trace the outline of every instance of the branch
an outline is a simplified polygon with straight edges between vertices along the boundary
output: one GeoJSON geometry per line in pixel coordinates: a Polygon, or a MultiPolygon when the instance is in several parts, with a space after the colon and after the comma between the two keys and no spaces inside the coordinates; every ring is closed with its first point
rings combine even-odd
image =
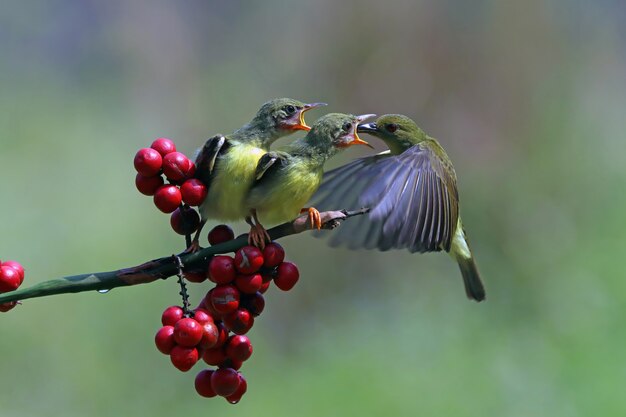
{"type": "MultiPolygon", "coordinates": [[[[42,282],[33,286],[6,293],[0,295],[0,303],[15,301],[58,294],[73,293],[88,291],[106,291],[118,287],[145,284],[173,276],[178,272],[176,259],[173,255],[152,260],[137,266],[114,271],[91,273],[65,277],[42,282]]],[[[205,268],[212,256],[235,251],[248,244],[247,234],[235,239],[216,245],[205,248],[193,254],[185,253],[179,255],[187,270],[205,268]]],[[[303,215],[290,222],[284,223],[267,230],[272,240],[299,233],[311,229],[311,224],[307,215],[303,215]]],[[[327,211],[321,213],[322,229],[333,229],[339,226],[341,222],[351,217],[362,215],[370,211],[366,208],[353,211],[327,211]]]]}

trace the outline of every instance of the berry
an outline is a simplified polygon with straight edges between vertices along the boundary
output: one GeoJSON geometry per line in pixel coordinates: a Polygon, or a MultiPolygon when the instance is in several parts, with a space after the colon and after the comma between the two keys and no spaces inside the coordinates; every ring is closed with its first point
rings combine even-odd
{"type": "Polygon", "coordinates": [[[174,326],[177,322],[183,318],[184,313],[182,308],[177,306],[171,306],[166,308],[162,314],[161,321],[164,326],[174,326]]]}
{"type": "Polygon", "coordinates": [[[14,302],[9,302],[0,304],[0,312],[7,312],[14,308],[17,304],[17,301],[12,301],[14,302]]]}
{"type": "Polygon", "coordinates": [[[262,287],[263,283],[263,277],[259,274],[252,274],[250,275],[237,275],[235,279],[235,284],[242,293],[251,294],[255,293],[262,287]]]}
{"type": "Polygon", "coordinates": [[[238,374],[240,382],[238,387],[236,391],[232,394],[226,397],[226,400],[231,404],[237,404],[241,399],[246,392],[247,390],[247,382],[243,376],[242,374],[238,374]]]}
{"type": "Polygon", "coordinates": [[[240,384],[239,373],[233,369],[229,368],[222,368],[215,371],[211,376],[211,386],[216,393],[218,395],[226,397],[231,395],[235,393],[240,384]]]}
{"type": "Polygon", "coordinates": [[[238,250],[235,254],[235,265],[238,271],[243,274],[251,274],[258,271],[264,264],[263,255],[260,249],[254,246],[244,246],[238,250]]]}
{"type": "Polygon", "coordinates": [[[213,347],[223,347],[226,342],[229,336],[229,332],[228,330],[223,323],[216,323],[219,333],[218,340],[215,346],[213,347]]]}
{"type": "Polygon", "coordinates": [[[277,271],[277,275],[274,279],[275,285],[280,289],[284,291],[288,291],[292,289],[298,281],[299,277],[299,273],[298,269],[296,265],[290,262],[282,262],[278,267],[277,271]]]}
{"type": "Polygon", "coordinates": [[[221,314],[227,314],[236,311],[239,305],[240,294],[236,287],[229,285],[220,285],[211,290],[210,301],[216,311],[221,314]]]}
{"type": "Polygon", "coordinates": [[[233,230],[228,226],[223,224],[214,227],[208,234],[208,240],[211,245],[215,245],[234,239],[234,234],[233,230]]]}
{"type": "Polygon", "coordinates": [[[20,277],[20,273],[14,268],[10,266],[3,264],[0,268],[0,293],[8,292],[16,290],[20,286],[21,282],[20,277]]]}
{"type": "Polygon", "coordinates": [[[179,152],[172,152],[163,157],[163,171],[167,178],[174,181],[182,180],[191,176],[192,170],[196,171],[194,166],[192,169],[193,163],[185,155],[179,152]]]}
{"type": "Polygon", "coordinates": [[[223,314],[217,311],[213,306],[211,302],[211,296],[214,289],[210,289],[207,293],[205,297],[201,303],[201,307],[209,312],[209,314],[213,317],[214,321],[220,320],[223,315],[223,314]]]}
{"type": "Polygon", "coordinates": [[[209,312],[204,309],[200,308],[197,308],[194,312],[193,318],[201,325],[206,323],[209,322],[213,323],[213,319],[209,312]]]}
{"type": "Polygon", "coordinates": [[[185,347],[176,345],[178,346],[174,346],[170,353],[170,358],[173,365],[178,369],[185,372],[191,369],[197,362],[199,358],[199,353],[197,349],[193,347],[185,347]]]}
{"type": "Polygon", "coordinates": [[[172,214],[170,219],[170,223],[173,230],[177,233],[181,235],[187,235],[191,234],[196,231],[200,223],[200,218],[197,212],[192,208],[187,206],[183,206],[181,211],[181,207],[178,207],[172,214]]]}
{"type": "Polygon", "coordinates": [[[237,370],[238,370],[242,367],[243,363],[242,361],[232,359],[227,357],[223,362],[218,365],[219,368],[231,368],[237,370]]]}
{"type": "Polygon", "coordinates": [[[153,196],[158,188],[164,185],[164,179],[159,175],[147,177],[142,175],[138,173],[135,179],[135,184],[138,191],[143,194],[147,196],[153,196]]]}
{"type": "Polygon", "coordinates": [[[240,308],[229,314],[225,316],[223,321],[225,326],[232,332],[236,334],[241,335],[246,333],[250,330],[254,323],[254,318],[250,312],[246,309],[240,308]]]}
{"type": "Polygon", "coordinates": [[[234,261],[232,257],[224,255],[220,255],[212,258],[209,264],[208,273],[208,279],[217,284],[225,284],[230,283],[234,279],[236,274],[234,261]]]}
{"type": "Polygon", "coordinates": [[[160,171],[162,167],[163,161],[161,154],[157,151],[153,149],[149,148],[141,148],[136,154],[134,160],[134,166],[137,172],[142,175],[146,177],[151,177],[157,175],[160,171]]]}
{"type": "Polygon", "coordinates": [[[218,342],[220,335],[220,331],[215,323],[209,321],[202,324],[202,337],[198,345],[200,347],[204,349],[210,349],[216,346],[218,342]]]}
{"type": "Polygon", "coordinates": [[[157,189],[154,195],[154,203],[158,209],[165,213],[172,213],[179,207],[182,202],[182,197],[179,189],[174,185],[163,185],[157,189]]]}
{"type": "Polygon", "coordinates": [[[283,261],[285,256],[285,252],[281,245],[274,242],[270,242],[263,250],[263,254],[264,262],[263,266],[270,268],[276,267],[283,261]]]}
{"type": "Polygon", "coordinates": [[[17,271],[20,278],[20,286],[23,281],[25,276],[25,271],[23,267],[19,262],[11,260],[7,260],[9,261],[1,262],[1,266],[9,266],[13,268],[17,271]]]}
{"type": "Polygon", "coordinates": [[[269,289],[271,282],[272,281],[266,281],[268,282],[264,282],[263,286],[259,289],[259,291],[262,295],[263,294],[269,289]]]}
{"type": "Polygon", "coordinates": [[[186,347],[192,347],[197,345],[203,337],[203,328],[194,318],[183,318],[177,322],[174,327],[174,338],[177,344],[186,347]]]}
{"type": "Polygon", "coordinates": [[[151,148],[157,151],[163,157],[168,154],[176,151],[176,147],[173,141],[167,138],[159,138],[151,143],[151,148]]]}
{"type": "Polygon", "coordinates": [[[208,192],[207,188],[202,181],[193,178],[185,181],[181,186],[181,190],[183,201],[187,204],[191,206],[199,206],[205,199],[208,192]]]}
{"type": "Polygon", "coordinates": [[[234,336],[230,337],[226,344],[226,353],[229,358],[238,361],[246,361],[252,355],[253,349],[249,339],[247,336],[239,335],[234,336]]]}
{"type": "Polygon", "coordinates": [[[197,392],[201,396],[209,398],[217,396],[211,385],[211,375],[215,372],[212,370],[206,369],[197,374],[194,384],[197,392]]]}
{"type": "Polygon", "coordinates": [[[199,283],[203,282],[207,279],[207,275],[205,271],[187,271],[185,272],[184,273],[184,277],[190,282],[199,283]]]}
{"type": "Polygon", "coordinates": [[[224,361],[228,359],[224,350],[221,346],[217,348],[212,348],[205,351],[203,355],[203,360],[209,365],[217,366],[224,362],[224,361]]]}
{"type": "Polygon", "coordinates": [[[247,309],[254,316],[259,316],[264,309],[265,305],[265,301],[263,295],[259,292],[254,293],[256,294],[247,295],[241,298],[240,303],[242,307],[247,309]]]}
{"type": "Polygon", "coordinates": [[[173,334],[174,334],[174,327],[167,325],[159,329],[155,336],[155,343],[158,350],[164,354],[169,355],[176,344],[173,334]]]}

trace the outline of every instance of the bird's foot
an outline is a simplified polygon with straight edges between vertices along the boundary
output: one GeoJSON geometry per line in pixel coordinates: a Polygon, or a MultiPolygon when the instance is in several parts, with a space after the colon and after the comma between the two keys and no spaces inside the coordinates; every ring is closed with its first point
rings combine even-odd
{"type": "Polygon", "coordinates": [[[195,239],[191,241],[191,243],[188,248],[187,247],[183,253],[184,254],[192,254],[200,250],[202,248],[201,247],[198,240],[196,239],[195,239]]]}
{"type": "Polygon", "coordinates": [[[305,208],[301,209],[300,213],[308,213],[308,217],[311,225],[311,229],[315,229],[320,230],[322,226],[321,216],[319,211],[316,208],[312,207],[308,207],[310,208],[305,208]]]}
{"type": "Polygon", "coordinates": [[[261,249],[264,249],[266,242],[271,242],[271,239],[267,231],[261,224],[257,223],[258,224],[251,225],[251,229],[248,235],[248,243],[261,249]]]}

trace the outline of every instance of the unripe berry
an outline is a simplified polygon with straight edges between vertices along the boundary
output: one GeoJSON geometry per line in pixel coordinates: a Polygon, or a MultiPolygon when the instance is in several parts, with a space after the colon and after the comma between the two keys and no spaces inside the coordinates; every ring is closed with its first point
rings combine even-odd
{"type": "Polygon", "coordinates": [[[240,294],[236,287],[229,285],[219,285],[211,291],[210,299],[211,303],[215,310],[221,314],[227,314],[237,310],[239,304],[240,294]]]}
{"type": "Polygon", "coordinates": [[[236,251],[234,260],[236,268],[240,273],[245,274],[251,274],[256,272],[260,269],[264,262],[262,253],[260,249],[254,246],[245,246],[236,251]]]}
{"type": "Polygon", "coordinates": [[[158,138],[151,143],[151,148],[159,152],[162,157],[166,156],[168,154],[176,151],[176,147],[173,141],[167,138],[158,138]]]}
{"type": "Polygon", "coordinates": [[[245,361],[252,355],[253,349],[249,339],[247,336],[239,335],[234,336],[230,337],[226,344],[226,353],[228,357],[234,360],[245,361]]]}
{"type": "Polygon", "coordinates": [[[173,334],[174,334],[174,327],[167,325],[159,329],[155,336],[155,343],[158,350],[164,354],[169,355],[171,351],[176,344],[173,334]]]}
{"type": "Polygon", "coordinates": [[[247,390],[247,382],[241,373],[239,373],[239,377],[240,381],[239,385],[236,391],[232,394],[226,397],[226,400],[231,404],[237,404],[241,399],[246,392],[247,390]]]}
{"type": "Polygon", "coordinates": [[[162,314],[161,321],[164,326],[174,326],[177,322],[183,318],[184,314],[183,309],[177,306],[171,306],[166,308],[162,314]]]}
{"type": "Polygon", "coordinates": [[[148,177],[144,176],[140,174],[137,174],[135,180],[135,184],[138,191],[143,194],[147,196],[153,196],[158,188],[164,185],[164,179],[159,175],[148,177]]]}
{"type": "Polygon", "coordinates": [[[209,280],[217,284],[226,284],[231,282],[235,278],[236,274],[235,266],[233,258],[229,256],[223,255],[219,255],[212,258],[209,264],[208,273],[209,280]]]}
{"type": "Polygon", "coordinates": [[[234,239],[234,234],[233,230],[228,226],[223,224],[214,227],[209,233],[208,236],[209,244],[214,245],[228,241],[234,239]]]}
{"type": "Polygon", "coordinates": [[[207,188],[201,180],[193,178],[187,180],[181,185],[181,189],[182,197],[183,201],[190,206],[200,206],[205,199],[208,192],[207,188]]]}
{"type": "Polygon", "coordinates": [[[163,185],[157,189],[155,193],[153,198],[155,206],[161,211],[165,213],[172,213],[179,207],[182,202],[182,197],[179,189],[174,185],[163,185]]]}
{"type": "Polygon", "coordinates": [[[203,328],[197,321],[192,318],[183,318],[177,322],[174,327],[174,338],[177,344],[187,347],[192,347],[197,345],[203,337],[203,328]]]}
{"type": "Polygon", "coordinates": [[[1,263],[1,266],[9,266],[16,270],[18,273],[20,280],[20,286],[23,281],[25,276],[25,271],[23,267],[19,262],[11,260],[7,260],[7,261],[1,263]]]}
{"type": "Polygon", "coordinates": [[[274,280],[275,285],[280,289],[284,291],[288,291],[292,289],[298,281],[299,277],[299,273],[298,269],[296,265],[290,262],[282,262],[278,267],[277,271],[277,275],[274,280]]]}
{"type": "Polygon", "coordinates": [[[262,287],[263,283],[263,279],[261,275],[257,273],[258,274],[242,275],[237,275],[235,279],[235,284],[242,293],[251,294],[255,293],[262,287]]]}
{"type": "Polygon", "coordinates": [[[177,345],[172,348],[170,354],[170,358],[173,365],[178,369],[185,372],[191,369],[197,362],[199,358],[199,353],[197,349],[193,347],[185,347],[177,345]]]}
{"type": "Polygon", "coordinates": [[[247,294],[244,298],[242,295],[240,302],[240,306],[246,309],[254,316],[258,316],[263,312],[265,305],[265,301],[263,296],[259,291],[254,294],[247,294]]]}
{"type": "Polygon", "coordinates": [[[264,262],[263,266],[270,268],[276,267],[283,261],[285,256],[285,252],[281,245],[275,242],[270,242],[263,250],[263,254],[264,262]]]}
{"type": "Polygon", "coordinates": [[[241,335],[246,333],[250,330],[254,323],[254,318],[247,309],[240,308],[225,316],[223,320],[224,325],[232,332],[236,334],[241,335]]]}
{"type": "Polygon", "coordinates": [[[136,154],[134,160],[134,166],[137,172],[145,177],[149,177],[157,175],[160,171],[162,167],[163,159],[160,153],[154,149],[148,148],[141,148],[136,154]]]}
{"type": "Polygon", "coordinates": [[[228,358],[223,347],[218,347],[216,348],[207,349],[204,353],[202,359],[209,365],[217,366],[224,362],[228,358]]]}
{"type": "Polygon", "coordinates": [[[167,178],[174,181],[179,181],[190,177],[190,175],[195,168],[190,160],[183,154],[179,152],[172,152],[163,157],[163,171],[167,178]]]}
{"type": "Polygon", "coordinates": [[[238,372],[233,369],[229,368],[223,368],[215,371],[211,376],[211,385],[213,389],[218,395],[226,397],[235,393],[240,384],[240,380],[238,374],[238,372]]]}
{"type": "Polygon", "coordinates": [[[170,223],[173,230],[177,233],[181,235],[186,235],[191,234],[196,231],[200,223],[200,218],[198,213],[192,208],[187,206],[183,206],[181,211],[181,207],[176,208],[172,214],[170,219],[170,223]]]}
{"type": "Polygon", "coordinates": [[[16,290],[20,285],[21,281],[19,272],[17,270],[10,266],[3,264],[0,268],[0,293],[8,292],[16,290]]]}
{"type": "Polygon", "coordinates": [[[211,376],[214,371],[212,370],[206,369],[197,374],[194,384],[197,392],[200,395],[207,398],[215,397],[217,395],[211,386],[211,376]]]}

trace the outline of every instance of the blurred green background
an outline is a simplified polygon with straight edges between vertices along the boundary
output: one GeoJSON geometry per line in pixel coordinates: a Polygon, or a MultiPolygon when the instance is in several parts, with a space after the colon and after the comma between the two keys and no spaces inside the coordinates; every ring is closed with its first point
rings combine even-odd
{"type": "MultiPolygon", "coordinates": [[[[331,103],[324,111],[406,113],[445,146],[457,169],[464,221],[488,291],[487,303],[466,301],[457,267],[446,255],[336,251],[307,234],[283,239],[289,258],[300,265],[302,278],[292,293],[268,292],[266,310],[250,334],[256,352],[243,369],[250,390],[238,406],[198,397],[193,388],[194,371],[182,374],[152,345],[162,309],[179,300],[174,280],[136,287],[31,300],[0,318],[0,416],[238,415],[273,416],[419,415],[438,416],[621,416],[626,414],[625,294],[626,154],[626,3],[619,1],[330,1],[98,1],[41,0],[0,4],[0,259],[19,259],[27,268],[26,285],[60,276],[125,267],[182,250],[183,240],[170,231],[168,219],[134,189],[132,160],[135,151],[160,136],[171,137],[189,156],[213,133],[228,133],[249,120],[263,101],[280,96],[331,103]]],[[[329,165],[335,165],[368,152],[352,149],[329,165]]],[[[197,301],[209,287],[205,283],[191,289],[197,301]]],[[[309,122],[324,113],[314,111],[309,122]]]]}

